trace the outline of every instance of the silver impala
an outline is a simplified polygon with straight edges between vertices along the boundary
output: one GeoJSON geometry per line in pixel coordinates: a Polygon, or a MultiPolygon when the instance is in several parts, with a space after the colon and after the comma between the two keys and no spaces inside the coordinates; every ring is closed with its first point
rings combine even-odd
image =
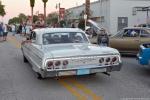
{"type": "Polygon", "coordinates": [[[108,73],[114,71],[120,71],[121,67],[121,63],[122,63],[119,52],[115,49],[108,47],[102,47],[90,43],[86,35],[82,30],[73,28],[44,28],[40,29],[34,29],[31,35],[29,40],[28,38],[27,40],[22,42],[22,47],[21,47],[23,55],[24,61],[25,62],[30,62],[32,66],[32,68],[37,74],[38,78],[53,77],[57,76],[74,75],[84,75],[96,73],[101,72],[108,73]]]}

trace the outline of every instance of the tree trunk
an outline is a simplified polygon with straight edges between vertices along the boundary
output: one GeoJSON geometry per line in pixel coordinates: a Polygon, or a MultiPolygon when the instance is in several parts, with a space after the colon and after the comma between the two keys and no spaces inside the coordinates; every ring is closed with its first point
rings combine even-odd
{"type": "Polygon", "coordinates": [[[44,25],[46,25],[46,3],[44,3],[44,25]]]}
{"type": "Polygon", "coordinates": [[[31,7],[31,24],[33,24],[33,7],[31,7]]]}

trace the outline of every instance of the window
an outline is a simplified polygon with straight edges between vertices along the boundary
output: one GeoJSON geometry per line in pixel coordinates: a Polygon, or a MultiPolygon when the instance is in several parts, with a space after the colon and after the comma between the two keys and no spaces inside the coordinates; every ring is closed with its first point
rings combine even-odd
{"type": "Polygon", "coordinates": [[[115,35],[112,37],[121,38],[124,32],[124,30],[119,31],[116,35],[115,35]]]}
{"type": "Polygon", "coordinates": [[[150,37],[150,30],[146,31],[147,30],[142,30],[141,33],[140,37],[150,37]]]}
{"type": "Polygon", "coordinates": [[[140,30],[138,29],[125,29],[123,36],[124,37],[138,37],[140,33],[140,30]]]}
{"type": "Polygon", "coordinates": [[[85,34],[84,33],[74,32],[60,32],[56,33],[47,33],[43,34],[43,43],[44,45],[53,44],[69,43],[88,43],[88,40],[85,34]]]}

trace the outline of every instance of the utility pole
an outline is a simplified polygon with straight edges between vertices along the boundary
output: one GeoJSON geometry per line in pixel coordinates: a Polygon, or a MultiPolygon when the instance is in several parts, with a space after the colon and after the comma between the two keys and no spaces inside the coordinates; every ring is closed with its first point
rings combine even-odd
{"type": "Polygon", "coordinates": [[[60,3],[59,3],[57,4],[56,5],[56,10],[58,7],[58,24],[60,21],[60,3]]]}
{"type": "Polygon", "coordinates": [[[86,0],[85,3],[85,14],[87,15],[87,19],[91,18],[90,17],[90,0],[86,0]]]}

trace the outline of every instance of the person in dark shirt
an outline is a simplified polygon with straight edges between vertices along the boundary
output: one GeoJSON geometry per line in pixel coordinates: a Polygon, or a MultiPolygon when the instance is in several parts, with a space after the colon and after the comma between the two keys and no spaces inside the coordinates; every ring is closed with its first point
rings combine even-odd
{"type": "Polygon", "coordinates": [[[103,46],[108,46],[109,42],[109,38],[107,32],[106,34],[106,30],[102,28],[100,31],[100,34],[98,34],[98,40],[97,41],[98,45],[103,46]]]}
{"type": "Polygon", "coordinates": [[[3,41],[3,23],[1,23],[0,26],[0,41],[3,41]]]}

